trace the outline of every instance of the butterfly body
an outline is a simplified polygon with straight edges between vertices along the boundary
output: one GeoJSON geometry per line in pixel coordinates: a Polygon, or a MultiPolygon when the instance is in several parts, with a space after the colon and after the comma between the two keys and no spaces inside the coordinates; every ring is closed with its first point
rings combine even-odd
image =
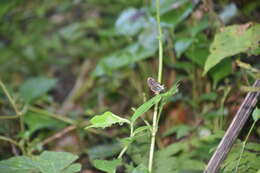
{"type": "Polygon", "coordinates": [[[147,83],[151,90],[156,94],[158,94],[164,91],[165,89],[164,85],[162,85],[153,78],[151,77],[150,76],[147,80],[147,83]]]}

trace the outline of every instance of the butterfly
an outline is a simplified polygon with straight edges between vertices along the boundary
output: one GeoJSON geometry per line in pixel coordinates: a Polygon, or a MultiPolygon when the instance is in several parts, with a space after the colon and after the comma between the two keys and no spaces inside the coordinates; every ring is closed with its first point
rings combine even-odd
{"type": "Polygon", "coordinates": [[[164,91],[165,89],[164,85],[162,85],[153,78],[152,77],[148,77],[147,82],[148,85],[152,91],[156,94],[158,94],[164,91]]]}

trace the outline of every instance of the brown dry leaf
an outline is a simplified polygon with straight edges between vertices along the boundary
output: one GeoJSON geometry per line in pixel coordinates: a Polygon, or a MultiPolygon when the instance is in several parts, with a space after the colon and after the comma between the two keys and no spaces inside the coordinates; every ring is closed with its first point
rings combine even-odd
{"type": "Polygon", "coordinates": [[[252,23],[251,22],[240,26],[237,30],[237,34],[239,35],[242,35],[248,28],[252,26],[252,23]]]}

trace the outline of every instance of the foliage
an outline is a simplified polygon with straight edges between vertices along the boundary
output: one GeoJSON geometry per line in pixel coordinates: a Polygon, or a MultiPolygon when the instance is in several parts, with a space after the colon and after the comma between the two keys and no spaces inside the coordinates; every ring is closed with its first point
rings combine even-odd
{"type": "Polygon", "coordinates": [[[121,118],[120,117],[116,115],[111,112],[105,112],[105,113],[101,115],[97,115],[90,120],[90,122],[93,124],[85,129],[90,128],[94,128],[92,127],[99,128],[97,127],[105,128],[110,126],[116,123],[122,124],[125,123],[130,123],[127,119],[121,118]]]}
{"type": "MultiPolygon", "coordinates": [[[[95,127],[95,128],[99,127],[104,128],[112,126],[114,124],[119,123],[117,124],[128,123],[130,126],[130,136],[127,138],[122,139],[121,141],[124,147],[119,156],[120,159],[121,157],[121,153],[124,153],[132,142],[133,142],[135,136],[139,133],[149,128],[151,128],[150,125],[140,127],[136,129],[133,128],[134,123],[140,116],[146,112],[153,106],[156,104],[158,104],[161,99],[163,100],[162,103],[161,108],[167,102],[172,95],[176,94],[178,90],[177,86],[179,85],[175,84],[167,92],[160,94],[158,94],[149,100],[147,101],[136,109],[130,120],[125,119],[113,114],[113,113],[109,112],[105,112],[104,114],[95,116],[89,121],[93,124],[84,128],[87,129],[95,127]]],[[[109,173],[111,173],[115,172],[117,167],[119,164],[118,160],[109,161],[105,160],[94,160],[94,166],[97,168],[109,173]]]]}
{"type": "MultiPolygon", "coordinates": [[[[251,173],[255,172],[260,169],[260,167],[258,163],[260,162],[260,158],[257,152],[259,152],[260,146],[259,144],[255,143],[248,143],[245,148],[241,161],[238,168],[238,172],[247,172],[251,173]]],[[[224,173],[232,172],[235,170],[237,162],[240,156],[240,152],[242,145],[241,143],[237,143],[239,144],[234,145],[224,164],[222,165],[224,173]]]]}
{"type": "Polygon", "coordinates": [[[259,24],[255,24],[247,23],[249,24],[239,25],[229,26],[224,28],[223,31],[215,35],[214,41],[211,45],[210,50],[210,55],[207,59],[204,69],[204,73],[206,73],[223,59],[243,52],[243,53],[254,54],[259,54],[259,45],[260,37],[258,33],[260,32],[260,26],[259,24]]]}
{"type": "Polygon", "coordinates": [[[121,160],[117,159],[118,160],[110,160],[112,161],[104,160],[95,160],[94,162],[94,166],[98,169],[104,171],[108,173],[116,173],[116,168],[121,164],[121,160]]]}
{"type": "MultiPolygon", "coordinates": [[[[82,172],[94,172],[98,170],[106,172],[148,173],[150,141],[156,131],[155,155],[153,172],[174,172],[179,173],[192,172],[202,172],[232,119],[247,91],[260,91],[251,87],[254,80],[259,78],[259,71],[260,37],[259,12],[260,2],[256,0],[246,1],[159,0],[160,12],[157,16],[158,5],[156,1],[122,0],[115,2],[111,0],[102,1],[90,0],[50,0],[38,1],[0,0],[0,74],[0,160],[0,171],[13,172],[80,172],[80,165],[72,163],[79,158],[69,153],[48,151],[46,150],[76,152],[80,157],[79,161],[83,166],[82,172]],[[156,78],[158,59],[157,52],[163,53],[162,84],[166,88],[164,92],[152,95],[146,82],[148,77],[156,78]],[[158,119],[152,124],[152,108],[158,109],[158,119]],[[158,46],[159,27],[162,31],[161,42],[163,47],[158,46]],[[158,16],[160,21],[157,26],[158,16]]],[[[244,127],[240,135],[237,143],[232,149],[222,167],[222,172],[259,172],[258,143],[254,143],[260,135],[260,129],[256,125],[259,118],[259,109],[256,108],[247,124],[253,123],[250,128],[244,127]]]]}
{"type": "Polygon", "coordinates": [[[30,102],[46,93],[54,87],[57,81],[55,79],[51,79],[40,77],[36,77],[38,78],[34,78],[26,80],[21,86],[19,91],[21,96],[24,101],[29,102],[30,102]]]}
{"type": "Polygon", "coordinates": [[[1,172],[6,173],[30,173],[34,172],[47,173],[74,173],[79,172],[81,168],[81,164],[72,164],[74,161],[78,159],[78,157],[69,153],[63,152],[58,152],[44,151],[41,155],[30,158],[25,156],[21,156],[13,157],[7,160],[0,161],[0,164],[1,172]]]}

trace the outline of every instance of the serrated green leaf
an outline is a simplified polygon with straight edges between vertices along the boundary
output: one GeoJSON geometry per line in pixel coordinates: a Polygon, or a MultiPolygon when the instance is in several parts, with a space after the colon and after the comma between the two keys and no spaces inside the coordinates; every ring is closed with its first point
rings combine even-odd
{"type": "Polygon", "coordinates": [[[133,122],[143,114],[148,111],[151,107],[160,101],[162,97],[159,93],[158,95],[155,96],[146,102],[136,109],[134,114],[132,115],[131,120],[133,122]]]}
{"type": "Polygon", "coordinates": [[[213,42],[210,47],[210,54],[206,61],[204,68],[204,74],[205,74],[212,68],[219,63],[225,58],[235,55],[239,53],[249,53],[254,54],[255,49],[259,49],[260,34],[260,24],[246,24],[244,25],[236,25],[225,27],[222,32],[216,34],[213,42]]]}
{"type": "Polygon", "coordinates": [[[1,173],[30,173],[38,171],[37,167],[37,163],[34,161],[25,156],[16,156],[18,157],[13,157],[7,160],[0,161],[0,167],[1,173]]]}
{"type": "Polygon", "coordinates": [[[253,112],[252,115],[252,116],[254,120],[254,121],[258,121],[260,117],[260,109],[259,109],[256,107],[253,112]]]}
{"type": "MultiPolygon", "coordinates": [[[[238,172],[256,173],[256,170],[260,169],[260,164],[259,166],[260,161],[260,157],[257,153],[256,151],[249,149],[245,149],[241,158],[240,163],[238,166],[238,172]]],[[[229,153],[227,158],[223,164],[222,163],[223,172],[225,173],[230,172],[234,172],[235,169],[237,165],[237,163],[240,157],[241,151],[241,149],[243,145],[243,143],[238,143],[234,145],[229,153]]],[[[259,148],[259,144],[255,144],[258,145],[259,148]]]]}
{"type": "Polygon", "coordinates": [[[121,125],[121,124],[126,123],[130,124],[130,121],[126,119],[120,117],[116,115],[111,112],[108,111],[106,112],[101,115],[97,115],[93,117],[90,121],[92,125],[86,127],[85,129],[92,128],[104,128],[112,126],[112,125],[117,123],[121,125]]]}
{"type": "Polygon", "coordinates": [[[32,173],[36,172],[47,173],[72,173],[79,172],[81,168],[81,164],[72,164],[78,157],[72,154],[65,152],[58,152],[44,151],[40,156],[36,156],[36,157],[32,159],[28,157],[24,156],[13,157],[7,160],[1,161],[0,162],[0,167],[1,173],[32,173]]]}
{"type": "Polygon", "coordinates": [[[121,166],[121,161],[120,159],[117,159],[113,160],[94,160],[93,165],[94,163],[94,167],[107,173],[116,173],[116,169],[120,164],[121,166]]]}
{"type": "Polygon", "coordinates": [[[41,77],[35,77],[37,78],[32,78],[25,81],[21,86],[19,90],[19,92],[21,96],[26,102],[30,102],[39,97],[43,95],[53,88],[55,85],[57,81],[56,79],[41,77]]]}
{"type": "Polygon", "coordinates": [[[247,143],[245,147],[246,149],[251,151],[260,152],[260,144],[258,143],[248,142],[250,143],[247,143]]]}
{"type": "Polygon", "coordinates": [[[219,81],[220,81],[224,78],[231,74],[232,70],[232,63],[231,59],[224,59],[224,60],[220,62],[220,63],[216,65],[209,71],[209,75],[212,77],[213,81],[213,85],[215,88],[219,81]]]}
{"type": "Polygon", "coordinates": [[[39,169],[44,173],[62,173],[64,169],[68,167],[70,165],[76,160],[78,159],[78,156],[74,155],[70,153],[64,152],[59,152],[45,151],[36,159],[39,169]]]}

